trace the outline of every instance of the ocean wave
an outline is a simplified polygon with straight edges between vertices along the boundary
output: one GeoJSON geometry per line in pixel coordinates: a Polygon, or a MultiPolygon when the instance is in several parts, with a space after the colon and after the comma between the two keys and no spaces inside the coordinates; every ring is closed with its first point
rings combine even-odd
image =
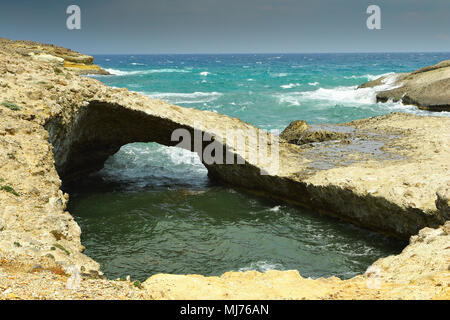
{"type": "Polygon", "coordinates": [[[195,92],[191,93],[143,93],[152,98],[156,99],[160,99],[174,104],[178,104],[182,103],[186,104],[195,103],[204,103],[214,101],[224,94],[217,92],[195,92]]]}
{"type": "Polygon", "coordinates": [[[205,71],[203,72],[198,73],[202,76],[207,76],[211,74],[210,72],[205,71]]]}
{"type": "Polygon", "coordinates": [[[139,71],[124,71],[116,69],[110,68],[106,68],[104,69],[112,75],[123,76],[135,74],[139,73],[139,71]]]}
{"type": "Polygon", "coordinates": [[[374,74],[356,75],[348,76],[344,76],[345,79],[364,79],[364,78],[368,80],[368,81],[372,81],[377,79],[383,76],[392,75],[395,73],[384,73],[386,74],[372,75],[374,74]]]}
{"type": "Polygon", "coordinates": [[[277,95],[274,97],[278,98],[280,104],[287,104],[291,106],[299,106],[301,105],[300,100],[301,100],[298,93],[294,93],[292,94],[285,94],[277,95]]]}
{"type": "Polygon", "coordinates": [[[279,212],[281,207],[282,206],[276,206],[270,209],[269,210],[269,211],[274,212],[279,212]]]}
{"type": "Polygon", "coordinates": [[[355,86],[347,87],[342,86],[338,87],[329,89],[322,88],[312,91],[302,92],[299,96],[304,99],[311,100],[320,100],[333,101],[339,103],[351,103],[368,104],[372,104],[376,103],[376,98],[375,91],[370,88],[359,89],[355,86]]]}
{"type": "Polygon", "coordinates": [[[417,115],[428,116],[433,115],[431,116],[446,117],[450,117],[450,112],[435,112],[424,110],[422,110],[417,107],[413,105],[406,105],[404,104],[400,101],[395,102],[391,100],[389,100],[389,101],[381,103],[382,102],[378,103],[379,107],[384,109],[388,112],[402,112],[411,113],[417,115]]]}

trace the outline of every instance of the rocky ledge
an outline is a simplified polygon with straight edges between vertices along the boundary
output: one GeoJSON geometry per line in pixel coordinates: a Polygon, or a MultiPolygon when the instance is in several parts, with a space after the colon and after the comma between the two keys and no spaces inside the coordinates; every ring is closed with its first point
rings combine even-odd
{"type": "MultiPolygon", "coordinates": [[[[28,47],[35,48],[36,43],[3,41],[0,54],[0,298],[100,298],[103,288],[107,298],[400,298],[408,297],[425,298],[448,297],[450,241],[448,222],[450,191],[450,118],[426,117],[398,113],[336,125],[309,126],[301,122],[291,125],[281,137],[271,135],[237,119],[211,112],[174,106],[127,90],[108,87],[96,80],[79,76],[70,69],[55,69],[54,63],[24,53],[28,47]],[[84,249],[80,240],[81,230],[65,207],[70,196],[62,191],[62,183],[101,168],[106,159],[125,144],[138,141],[173,146],[172,133],[181,128],[193,134],[201,133],[238,161],[233,164],[204,163],[211,176],[240,188],[300,205],[403,239],[413,236],[408,247],[399,256],[382,259],[373,265],[384,285],[378,291],[366,285],[368,280],[372,281],[373,272],[345,281],[334,278],[315,280],[301,278],[298,272],[228,273],[221,277],[155,275],[143,284],[123,283],[96,279],[102,276],[99,264],[82,253],[84,249]],[[75,267],[83,278],[79,291],[64,289],[67,278],[75,267]],[[248,142],[244,145],[227,140],[226,131],[241,130],[248,142]],[[280,158],[254,156],[266,149],[280,158]],[[241,284],[255,289],[243,291],[237,288],[241,284]],[[52,295],[56,287],[60,295],[52,295]],[[30,287],[22,286],[25,280],[30,287]]],[[[209,144],[201,144],[199,152],[194,143],[184,147],[201,154],[209,144]]],[[[51,46],[41,46],[51,53],[67,50],[51,46]]]]}
{"type": "MultiPolygon", "coordinates": [[[[432,66],[428,66],[409,73],[404,73],[396,74],[394,81],[389,80],[390,84],[389,89],[377,92],[377,102],[384,102],[391,100],[395,102],[400,101],[408,105],[414,105],[423,110],[436,111],[450,111],[450,60],[446,60],[432,66]]],[[[359,88],[365,88],[383,85],[387,78],[392,78],[392,75],[386,75],[372,81],[360,85],[359,88]]]]}
{"type": "Polygon", "coordinates": [[[0,37],[0,48],[4,51],[8,52],[9,51],[21,54],[26,57],[30,57],[35,60],[45,62],[53,65],[57,68],[61,67],[75,72],[76,73],[82,75],[88,74],[107,75],[111,74],[94,63],[94,58],[91,56],[83,54],[64,48],[48,44],[43,44],[30,41],[14,41],[0,37]]]}

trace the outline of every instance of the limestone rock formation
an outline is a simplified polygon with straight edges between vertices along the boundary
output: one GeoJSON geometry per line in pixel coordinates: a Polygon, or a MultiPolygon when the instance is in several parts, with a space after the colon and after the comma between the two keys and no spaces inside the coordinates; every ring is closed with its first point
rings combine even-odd
{"type": "Polygon", "coordinates": [[[65,48],[29,41],[14,41],[0,37],[0,47],[4,50],[11,50],[22,55],[30,57],[35,60],[49,63],[66,68],[79,74],[90,74],[109,75],[109,72],[94,64],[94,58],[91,56],[79,53],[65,48]]]}
{"type": "Polygon", "coordinates": [[[143,285],[149,297],[155,299],[303,299],[450,299],[450,221],[442,227],[437,229],[424,228],[418,235],[411,238],[411,243],[400,255],[379,259],[365,273],[348,280],[342,280],[336,277],[313,279],[302,277],[298,271],[269,271],[262,273],[254,271],[240,272],[228,272],[219,277],[206,277],[198,275],[175,275],[161,274],[155,275],[146,280],[143,285]]]}
{"type": "MultiPolygon", "coordinates": [[[[383,90],[377,93],[377,102],[385,102],[389,100],[397,101],[401,101],[405,104],[414,105],[423,110],[438,111],[450,111],[450,60],[446,60],[432,66],[425,67],[409,73],[398,74],[396,81],[392,84],[393,89],[383,90]]],[[[385,76],[363,84],[358,88],[363,88],[379,86],[386,77],[385,76]]]]}

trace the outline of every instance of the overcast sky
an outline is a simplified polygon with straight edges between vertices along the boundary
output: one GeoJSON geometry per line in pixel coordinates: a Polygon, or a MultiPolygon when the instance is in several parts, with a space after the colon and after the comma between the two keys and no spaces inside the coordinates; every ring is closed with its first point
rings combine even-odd
{"type": "Polygon", "coordinates": [[[339,52],[450,51],[450,0],[247,0],[71,0],[0,0],[0,36],[12,39],[24,39],[56,44],[90,54],[111,53],[239,53],[339,52]],[[71,3],[81,7],[82,30],[67,30],[66,25],[66,9],[71,3]],[[380,5],[382,30],[369,30],[366,26],[367,15],[366,10],[370,4],[380,5]]]}

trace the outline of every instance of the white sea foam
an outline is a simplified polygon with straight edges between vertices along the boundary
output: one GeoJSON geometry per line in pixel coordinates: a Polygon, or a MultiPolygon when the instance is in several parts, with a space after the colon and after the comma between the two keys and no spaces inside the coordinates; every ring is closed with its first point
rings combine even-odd
{"type": "Polygon", "coordinates": [[[276,206],[270,209],[269,210],[269,211],[274,212],[279,212],[281,207],[282,206],[276,206]]]}
{"type": "Polygon", "coordinates": [[[280,87],[284,89],[288,89],[296,87],[301,86],[301,83],[292,83],[285,85],[281,85],[280,87]]]}
{"type": "Polygon", "coordinates": [[[105,70],[111,74],[113,75],[122,76],[133,74],[135,74],[139,71],[129,72],[131,71],[124,71],[116,69],[110,68],[106,68],[105,70]]]}
{"type": "Polygon", "coordinates": [[[267,261],[258,261],[256,262],[252,262],[249,266],[240,268],[238,271],[240,272],[251,271],[253,270],[261,272],[265,272],[271,270],[284,270],[284,266],[278,263],[274,263],[267,261]]]}
{"type": "Polygon", "coordinates": [[[207,76],[211,74],[210,72],[204,71],[205,72],[200,72],[200,75],[203,76],[207,76]]]}
{"type": "Polygon", "coordinates": [[[363,88],[357,89],[357,86],[341,86],[333,88],[319,88],[312,91],[294,92],[286,94],[280,94],[276,96],[279,100],[280,103],[287,103],[293,106],[299,106],[304,101],[328,101],[341,104],[350,104],[367,105],[376,103],[376,94],[380,91],[395,88],[394,84],[397,78],[397,74],[390,74],[381,82],[384,84],[371,88],[363,88]]]}
{"type": "Polygon", "coordinates": [[[300,93],[299,97],[304,99],[311,100],[320,100],[333,101],[339,103],[351,103],[368,104],[372,104],[376,103],[376,99],[375,92],[371,88],[357,89],[356,90],[356,86],[349,87],[345,87],[341,86],[343,87],[339,87],[328,89],[322,88],[312,91],[308,91],[300,93]]]}
{"type": "Polygon", "coordinates": [[[200,160],[197,154],[177,147],[167,147],[153,143],[134,143],[123,146],[120,151],[106,161],[105,166],[100,172],[106,180],[120,181],[124,181],[130,184],[131,189],[138,189],[149,185],[167,184],[168,182],[173,185],[182,184],[202,185],[207,182],[207,170],[200,160]],[[170,163],[169,167],[166,163],[170,163]]]}
{"type": "Polygon", "coordinates": [[[121,76],[138,75],[142,75],[156,73],[170,73],[174,72],[181,73],[186,73],[190,72],[189,70],[181,69],[155,69],[145,70],[127,71],[110,68],[106,68],[108,69],[104,69],[113,75],[121,76]]]}
{"type": "Polygon", "coordinates": [[[299,106],[301,105],[300,100],[298,93],[295,93],[291,94],[283,94],[275,96],[278,98],[280,104],[288,104],[292,106],[299,106]]]}
{"type": "Polygon", "coordinates": [[[284,77],[288,76],[288,73],[271,73],[270,76],[273,77],[284,77]]]}
{"type": "Polygon", "coordinates": [[[311,86],[315,86],[319,85],[319,82],[311,82],[307,84],[311,86]]]}

